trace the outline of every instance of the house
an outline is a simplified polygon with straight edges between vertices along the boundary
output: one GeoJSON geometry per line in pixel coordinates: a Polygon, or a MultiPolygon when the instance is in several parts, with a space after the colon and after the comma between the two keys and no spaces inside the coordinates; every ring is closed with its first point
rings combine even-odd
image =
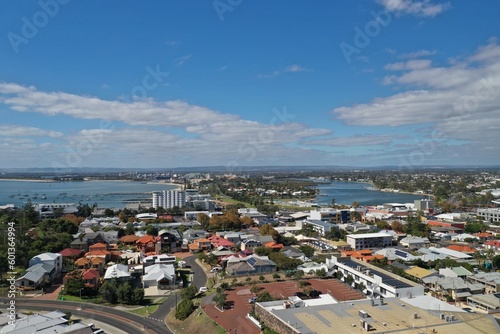
{"type": "Polygon", "coordinates": [[[85,241],[81,240],[78,238],[71,242],[70,247],[74,249],[78,249],[83,251],[86,252],[88,251],[88,243],[85,241]]]}
{"type": "Polygon", "coordinates": [[[159,243],[161,244],[161,248],[167,250],[167,252],[176,252],[181,251],[181,247],[183,236],[182,238],[182,233],[177,230],[169,230],[163,229],[158,232],[159,243]]]}
{"type": "Polygon", "coordinates": [[[263,244],[259,241],[252,239],[246,239],[241,242],[241,249],[242,251],[247,250],[253,251],[256,247],[261,247],[262,245],[263,244]]]}
{"type": "Polygon", "coordinates": [[[76,260],[74,264],[79,269],[90,269],[97,270],[100,274],[104,273],[105,258],[101,257],[90,257],[88,258],[84,257],[76,260]]]}
{"type": "Polygon", "coordinates": [[[500,240],[491,240],[484,243],[484,247],[487,249],[491,249],[496,252],[500,250],[500,240]]]}
{"type": "Polygon", "coordinates": [[[77,259],[84,255],[84,251],[80,249],[70,248],[66,248],[59,252],[63,258],[64,259],[76,260],[77,259]]]}
{"type": "Polygon", "coordinates": [[[454,251],[461,252],[467,254],[472,255],[477,252],[477,250],[467,245],[454,244],[446,247],[446,248],[454,251]]]}
{"type": "Polygon", "coordinates": [[[210,240],[211,243],[214,249],[220,246],[223,247],[230,248],[234,247],[234,243],[231,241],[221,236],[214,235],[214,236],[209,237],[208,240],[210,240]]]}
{"type": "Polygon", "coordinates": [[[160,254],[162,255],[153,255],[145,257],[142,261],[145,267],[157,264],[175,264],[176,260],[175,256],[164,254],[160,254]]]}
{"type": "Polygon", "coordinates": [[[21,318],[12,323],[10,323],[2,327],[0,333],[5,334],[44,333],[64,333],[87,334],[92,334],[93,332],[91,327],[81,322],[75,322],[70,325],[66,317],[65,313],[58,311],[53,311],[48,313],[42,314],[38,313],[21,318]]]}
{"type": "Polygon", "coordinates": [[[301,270],[302,271],[306,274],[310,274],[311,273],[316,272],[319,270],[324,270],[326,274],[328,272],[328,268],[325,263],[307,262],[297,266],[297,270],[301,270]]]}
{"type": "Polygon", "coordinates": [[[104,277],[105,280],[112,279],[117,279],[120,281],[125,281],[130,279],[130,274],[129,269],[127,265],[120,264],[116,264],[107,268],[104,277]]]}
{"type": "Polygon", "coordinates": [[[16,288],[20,290],[36,290],[42,287],[45,283],[45,273],[41,271],[26,271],[22,276],[16,279],[15,284],[16,288]]]}
{"type": "Polygon", "coordinates": [[[136,243],[136,247],[138,251],[145,253],[149,253],[153,252],[155,253],[159,253],[160,251],[161,244],[159,242],[159,238],[151,236],[152,235],[145,235],[137,240],[136,243]]]}
{"type": "Polygon", "coordinates": [[[473,275],[474,274],[463,267],[461,265],[460,267],[446,268],[440,268],[439,270],[439,274],[446,277],[458,277],[466,281],[469,276],[473,275]]]}
{"type": "Polygon", "coordinates": [[[173,285],[175,285],[176,280],[176,276],[175,269],[173,264],[155,264],[144,268],[145,273],[143,279],[144,288],[156,287],[158,289],[162,290],[171,289],[173,285]]]}
{"type": "Polygon", "coordinates": [[[123,244],[128,246],[132,246],[136,245],[137,240],[138,240],[141,238],[135,235],[125,235],[118,240],[118,243],[123,244]]]}
{"type": "Polygon", "coordinates": [[[54,274],[50,276],[52,280],[54,280],[61,276],[62,270],[62,255],[58,253],[42,253],[30,259],[29,263],[29,267],[31,267],[35,265],[40,263],[52,265],[54,268],[54,274]]]}
{"type": "Polygon", "coordinates": [[[226,272],[230,275],[246,275],[268,273],[274,272],[276,269],[276,264],[272,261],[266,256],[258,256],[254,254],[241,258],[242,257],[231,256],[226,259],[226,265],[224,265],[226,272]]]}
{"type": "Polygon", "coordinates": [[[191,244],[188,245],[190,251],[193,252],[206,251],[211,249],[212,247],[211,241],[205,238],[195,239],[191,244]]]}
{"type": "Polygon", "coordinates": [[[292,259],[298,259],[302,261],[306,261],[306,257],[304,253],[294,248],[289,248],[284,251],[280,252],[284,255],[292,259]]]}
{"type": "Polygon", "coordinates": [[[279,251],[284,248],[284,245],[282,244],[277,243],[274,241],[272,241],[265,244],[264,243],[264,247],[272,249],[274,251],[279,251]]]}
{"type": "Polygon", "coordinates": [[[438,273],[434,270],[429,270],[416,266],[414,266],[404,271],[406,272],[405,273],[411,276],[417,280],[417,281],[421,281],[424,278],[430,276],[435,275],[438,273]]]}
{"type": "Polygon", "coordinates": [[[468,282],[476,284],[483,284],[484,293],[489,294],[495,294],[500,292],[500,272],[491,272],[487,273],[483,272],[473,274],[467,277],[468,282]]]}
{"type": "Polygon", "coordinates": [[[83,281],[85,287],[91,289],[95,289],[95,290],[99,289],[100,283],[100,273],[98,270],[92,269],[87,269],[82,273],[82,277],[83,281]]]}
{"type": "Polygon", "coordinates": [[[418,249],[424,247],[430,246],[430,242],[428,238],[424,237],[418,237],[410,235],[409,235],[399,241],[399,244],[404,247],[410,249],[418,249]]]}
{"type": "Polygon", "coordinates": [[[446,277],[439,275],[422,278],[422,280],[427,288],[428,288],[438,297],[444,299],[444,298],[448,299],[450,298],[455,301],[465,301],[467,297],[471,296],[468,285],[463,279],[456,277],[446,277]]]}

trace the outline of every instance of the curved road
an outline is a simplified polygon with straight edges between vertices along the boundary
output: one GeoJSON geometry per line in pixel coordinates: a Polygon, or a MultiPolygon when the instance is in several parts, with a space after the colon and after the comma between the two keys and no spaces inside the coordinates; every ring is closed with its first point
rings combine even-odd
{"type": "MultiPolygon", "coordinates": [[[[203,268],[200,267],[196,262],[196,256],[189,256],[184,259],[191,269],[193,276],[192,284],[198,288],[206,285],[207,280],[207,276],[203,268]]],[[[164,320],[170,312],[176,305],[176,301],[180,301],[180,295],[178,291],[177,293],[170,296],[165,300],[151,316],[153,318],[160,319],[164,320]]]]}
{"type": "MultiPolygon", "coordinates": [[[[131,334],[148,333],[162,333],[172,334],[170,330],[166,327],[164,320],[180,299],[179,291],[167,298],[150,317],[145,318],[135,314],[109,307],[96,304],[82,303],[83,309],[78,310],[80,303],[67,301],[56,301],[16,298],[16,307],[19,309],[46,311],[60,310],[61,311],[68,311],[76,315],[96,320],[110,325],[131,334]],[[145,323],[146,329],[143,328],[145,323]]],[[[191,268],[193,275],[192,284],[198,288],[206,285],[207,280],[207,276],[205,272],[196,262],[196,256],[191,256],[184,259],[191,268]]]]}
{"type": "Polygon", "coordinates": [[[93,304],[82,304],[83,309],[78,310],[80,303],[76,302],[60,301],[53,301],[30,299],[24,299],[16,298],[16,308],[23,309],[45,311],[54,311],[52,310],[68,311],[76,315],[96,320],[110,325],[131,334],[148,333],[170,333],[167,329],[164,323],[148,319],[129,312],[114,309],[110,307],[93,304]],[[146,331],[144,328],[144,323],[146,326],[146,331]]]}

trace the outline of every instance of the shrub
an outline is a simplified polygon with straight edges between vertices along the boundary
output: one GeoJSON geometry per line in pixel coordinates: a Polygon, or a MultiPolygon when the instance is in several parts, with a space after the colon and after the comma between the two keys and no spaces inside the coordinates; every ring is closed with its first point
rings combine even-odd
{"type": "Polygon", "coordinates": [[[189,317],[189,316],[195,309],[195,307],[192,301],[188,299],[183,299],[178,303],[177,308],[175,314],[176,319],[180,320],[184,320],[189,317]]]}

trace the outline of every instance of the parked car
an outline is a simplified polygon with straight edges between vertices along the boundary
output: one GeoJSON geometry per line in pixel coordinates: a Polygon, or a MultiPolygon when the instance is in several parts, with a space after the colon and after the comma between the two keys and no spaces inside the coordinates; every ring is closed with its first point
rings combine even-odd
{"type": "Polygon", "coordinates": [[[223,267],[217,266],[215,267],[214,267],[209,271],[212,273],[217,272],[223,269],[221,268],[223,267]]]}
{"type": "Polygon", "coordinates": [[[251,304],[255,303],[257,301],[257,297],[252,297],[248,299],[248,302],[251,304]]]}
{"type": "Polygon", "coordinates": [[[201,293],[209,291],[208,290],[208,288],[206,287],[200,287],[198,292],[201,293]]]}

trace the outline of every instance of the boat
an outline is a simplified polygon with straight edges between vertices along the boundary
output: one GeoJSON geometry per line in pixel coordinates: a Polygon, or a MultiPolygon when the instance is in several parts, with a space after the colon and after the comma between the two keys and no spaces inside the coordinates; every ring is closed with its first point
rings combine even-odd
{"type": "Polygon", "coordinates": [[[48,198],[46,196],[42,196],[43,201],[44,200],[48,198]]]}

